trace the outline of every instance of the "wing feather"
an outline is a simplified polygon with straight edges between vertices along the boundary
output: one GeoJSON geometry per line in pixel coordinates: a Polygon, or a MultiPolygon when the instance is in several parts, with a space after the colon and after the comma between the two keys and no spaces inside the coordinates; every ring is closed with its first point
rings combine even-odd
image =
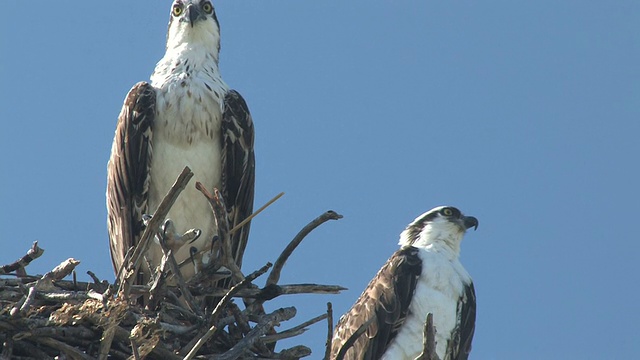
{"type": "Polygon", "coordinates": [[[404,247],[394,253],[371,281],[359,298],[349,311],[341,317],[336,327],[331,352],[331,359],[336,359],[344,344],[359,328],[363,324],[373,318],[366,332],[355,341],[353,345],[345,354],[344,359],[356,360],[367,359],[379,359],[385,352],[389,344],[394,338],[405,321],[415,289],[417,281],[422,269],[422,262],[418,255],[418,249],[411,247],[404,247]]]}
{"type": "MultiPolygon", "coordinates": [[[[225,96],[221,130],[223,148],[222,153],[222,192],[229,215],[229,224],[232,229],[251,214],[253,209],[255,173],[254,136],[254,128],[251,116],[245,101],[239,93],[231,89],[225,96]]],[[[244,251],[247,244],[250,227],[250,223],[248,223],[232,235],[231,240],[233,256],[237,265],[241,266],[244,251]]]]}
{"type": "Polygon", "coordinates": [[[464,292],[458,302],[457,319],[458,317],[457,325],[452,331],[451,337],[448,344],[446,359],[457,360],[467,360],[471,351],[472,341],[475,329],[476,307],[476,297],[473,282],[464,288],[464,292]]]}
{"type": "Polygon", "coordinates": [[[113,266],[116,274],[120,268],[128,249],[136,244],[143,229],[142,214],[147,212],[147,198],[149,183],[148,175],[152,152],[151,145],[152,134],[151,128],[155,115],[156,94],[151,85],[145,82],[140,82],[133,87],[126,96],[123,106],[118,118],[110,159],[108,163],[107,192],[108,229],[110,241],[110,248],[113,266]]]}

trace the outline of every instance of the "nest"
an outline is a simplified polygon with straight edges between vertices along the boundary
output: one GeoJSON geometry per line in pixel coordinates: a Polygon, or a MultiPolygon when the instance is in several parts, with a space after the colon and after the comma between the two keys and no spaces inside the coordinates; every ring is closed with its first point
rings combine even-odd
{"type": "MultiPolygon", "coordinates": [[[[312,350],[303,345],[275,351],[275,343],[279,340],[300,335],[310,325],[326,319],[328,325],[327,352],[330,347],[333,321],[330,302],[321,315],[280,332],[275,330],[281,323],[293,318],[296,313],[295,307],[285,307],[266,314],[263,304],[281,295],[294,294],[336,294],[345,288],[335,285],[302,284],[278,285],[280,274],[285,262],[306,235],[316,227],[327,221],[342,218],[339,214],[328,210],[301,230],[284,250],[274,265],[268,263],[260,269],[246,276],[231,266],[234,279],[232,288],[210,286],[211,282],[185,281],[179,277],[176,286],[162,281],[164,272],[173,273],[175,262],[169,250],[166,254],[155,281],[147,285],[135,285],[133,279],[140,265],[135,263],[137,254],[143,254],[157,224],[149,224],[140,242],[133,252],[132,259],[113,284],[99,279],[91,272],[87,272],[94,282],[81,282],[76,280],[75,268],[80,261],[68,259],[44,275],[27,275],[26,268],[28,264],[42,255],[44,251],[35,243],[21,259],[0,269],[0,340],[2,344],[0,359],[185,359],[297,359],[310,355],[312,350]],[[260,288],[251,282],[270,270],[265,286],[260,288]],[[71,281],[64,279],[73,274],[71,281]]],[[[160,206],[153,219],[164,218],[174,199],[190,178],[187,168],[167,196],[167,208],[160,206]]],[[[221,203],[216,197],[205,194],[212,202],[212,208],[221,203]]]]}

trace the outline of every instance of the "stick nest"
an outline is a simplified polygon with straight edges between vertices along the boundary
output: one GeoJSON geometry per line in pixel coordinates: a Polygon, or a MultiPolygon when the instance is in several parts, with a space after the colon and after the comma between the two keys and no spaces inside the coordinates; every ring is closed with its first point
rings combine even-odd
{"type": "MultiPolygon", "coordinates": [[[[176,285],[156,281],[147,285],[135,285],[130,279],[135,266],[123,270],[130,275],[119,276],[114,284],[99,279],[89,271],[92,282],[77,282],[75,270],[80,261],[68,259],[44,275],[28,275],[25,269],[28,264],[42,255],[44,251],[37,243],[17,262],[0,267],[0,359],[164,359],[297,359],[310,355],[312,350],[303,345],[275,351],[275,343],[279,340],[296,336],[304,332],[309,325],[327,319],[328,323],[327,345],[331,343],[332,317],[330,304],[319,316],[279,332],[274,329],[282,322],[292,319],[296,313],[295,307],[285,307],[266,314],[263,304],[282,295],[307,293],[322,294],[336,294],[345,288],[335,285],[301,284],[277,285],[284,264],[295,248],[310,231],[324,222],[341,218],[339,214],[329,210],[315,219],[301,230],[282,253],[273,266],[269,263],[245,277],[238,269],[232,269],[234,280],[231,288],[211,286],[211,281],[200,282],[192,281],[176,285]],[[260,288],[251,282],[271,269],[265,287],[260,288]]],[[[172,256],[169,251],[166,257],[169,261],[172,256]]]]}

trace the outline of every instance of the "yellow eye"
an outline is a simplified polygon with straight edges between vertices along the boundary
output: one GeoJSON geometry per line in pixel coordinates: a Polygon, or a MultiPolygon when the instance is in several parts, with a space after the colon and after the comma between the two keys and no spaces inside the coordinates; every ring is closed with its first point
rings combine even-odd
{"type": "Polygon", "coordinates": [[[450,208],[444,208],[441,213],[446,216],[452,216],[453,214],[453,210],[450,208]]]}
{"type": "Polygon", "coordinates": [[[181,15],[183,11],[182,7],[179,5],[174,5],[172,11],[173,16],[177,17],[181,15]]]}
{"type": "Polygon", "coordinates": [[[213,10],[212,4],[209,2],[207,2],[202,5],[202,7],[203,11],[207,14],[211,14],[213,10]]]}

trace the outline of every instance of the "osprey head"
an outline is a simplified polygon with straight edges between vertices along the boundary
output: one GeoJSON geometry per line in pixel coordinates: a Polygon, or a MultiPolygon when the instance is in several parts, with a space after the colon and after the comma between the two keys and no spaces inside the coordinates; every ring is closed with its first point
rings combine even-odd
{"type": "Polygon", "coordinates": [[[216,51],[216,56],[219,50],[220,44],[220,30],[218,21],[213,4],[208,0],[174,0],[171,8],[171,12],[167,38],[167,48],[174,48],[186,44],[197,44],[198,46],[211,47],[216,51]]]}
{"type": "Polygon", "coordinates": [[[440,206],[426,212],[418,217],[405,229],[401,235],[399,244],[403,246],[425,246],[436,243],[441,242],[446,244],[455,251],[459,253],[459,247],[463,236],[468,229],[472,228],[477,229],[478,225],[478,220],[472,216],[465,216],[457,208],[450,206],[440,206]]]}

